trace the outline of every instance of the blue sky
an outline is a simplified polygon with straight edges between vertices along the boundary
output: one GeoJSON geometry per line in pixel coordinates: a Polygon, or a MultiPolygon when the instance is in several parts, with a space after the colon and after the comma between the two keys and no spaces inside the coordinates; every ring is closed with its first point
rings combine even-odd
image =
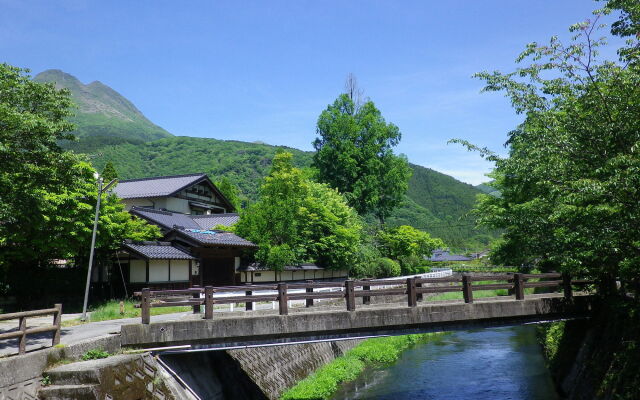
{"type": "Polygon", "coordinates": [[[515,58],[529,41],[545,41],[554,34],[565,36],[569,25],[588,18],[602,3],[587,0],[379,1],[166,1],[40,1],[0,0],[0,61],[31,69],[34,74],[50,68],[62,69],[87,83],[98,79],[127,97],[152,121],[176,135],[263,142],[311,150],[318,114],[341,93],[346,75],[354,72],[366,95],[374,101],[387,120],[399,126],[404,138],[397,150],[406,154],[411,162],[438,170],[475,185],[485,180],[491,165],[457,145],[446,145],[450,138],[462,138],[503,153],[506,135],[521,119],[500,94],[479,94],[483,83],[470,77],[475,72],[486,70],[512,70],[515,58]]]}

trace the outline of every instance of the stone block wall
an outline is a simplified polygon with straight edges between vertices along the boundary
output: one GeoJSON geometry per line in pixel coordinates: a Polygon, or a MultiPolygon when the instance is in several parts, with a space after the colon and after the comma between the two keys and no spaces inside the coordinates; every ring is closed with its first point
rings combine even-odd
{"type": "Polygon", "coordinates": [[[226,351],[240,366],[247,375],[260,389],[268,399],[277,399],[285,391],[303,379],[322,366],[330,362],[358,344],[362,341],[357,339],[332,342],[323,342],[251,348],[232,350],[226,351]]]}

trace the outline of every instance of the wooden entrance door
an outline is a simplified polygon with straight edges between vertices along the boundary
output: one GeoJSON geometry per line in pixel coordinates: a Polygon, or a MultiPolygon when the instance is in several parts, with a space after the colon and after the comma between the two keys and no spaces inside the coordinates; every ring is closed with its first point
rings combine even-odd
{"type": "Polygon", "coordinates": [[[201,266],[201,270],[204,286],[212,285],[213,286],[220,286],[235,285],[235,274],[234,257],[211,257],[203,259],[201,266]]]}

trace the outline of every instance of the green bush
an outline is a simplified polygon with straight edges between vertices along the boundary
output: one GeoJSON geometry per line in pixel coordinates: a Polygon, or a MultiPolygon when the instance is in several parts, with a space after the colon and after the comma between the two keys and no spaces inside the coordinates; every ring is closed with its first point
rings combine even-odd
{"type": "Polygon", "coordinates": [[[372,272],[376,278],[381,278],[399,276],[401,273],[401,268],[399,264],[395,261],[388,258],[383,257],[375,260],[373,264],[372,272]]]}
{"type": "Polygon", "coordinates": [[[339,383],[353,380],[364,370],[365,366],[364,362],[354,356],[347,355],[336,359],[332,362],[322,367],[312,375],[301,381],[295,386],[283,394],[281,400],[304,400],[327,399],[336,391],[339,383]]]}
{"type": "Polygon", "coordinates": [[[81,357],[83,361],[91,360],[107,358],[111,354],[101,349],[92,349],[88,351],[81,357]]]}

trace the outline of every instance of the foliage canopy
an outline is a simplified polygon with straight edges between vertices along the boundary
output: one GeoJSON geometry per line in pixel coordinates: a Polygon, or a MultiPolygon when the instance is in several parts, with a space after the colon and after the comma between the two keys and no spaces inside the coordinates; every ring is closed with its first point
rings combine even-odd
{"type": "MultiPolygon", "coordinates": [[[[81,260],[87,256],[97,192],[94,170],[82,157],[65,151],[58,146],[58,141],[69,138],[68,132],[74,127],[65,120],[70,114],[71,101],[67,90],[56,90],[53,84],[42,84],[31,81],[24,70],[4,64],[0,64],[0,175],[0,271],[4,289],[19,295],[21,287],[31,286],[33,291],[36,284],[45,284],[35,276],[54,259],[81,260]]],[[[123,239],[145,239],[159,236],[158,229],[140,220],[132,219],[115,196],[105,195],[102,206],[97,245],[97,259],[119,246],[123,239]]]]}
{"type": "Polygon", "coordinates": [[[320,114],[317,124],[317,137],[313,143],[316,152],[314,156],[314,166],[318,169],[320,180],[335,188],[346,197],[349,203],[361,215],[373,213],[382,223],[402,201],[407,190],[411,172],[405,155],[398,156],[393,153],[393,148],[400,142],[401,134],[397,126],[386,122],[371,100],[358,107],[347,94],[342,94],[320,114]]]}
{"type": "Polygon", "coordinates": [[[275,156],[271,170],[260,189],[258,201],[242,211],[240,220],[235,227],[236,233],[259,245],[256,259],[272,268],[279,269],[287,265],[298,265],[305,262],[314,262],[323,267],[337,269],[352,265],[356,257],[361,238],[362,224],[354,210],[350,208],[339,193],[325,185],[310,181],[300,169],[293,167],[291,153],[281,152],[275,156]]]}
{"type": "MultiPolygon", "coordinates": [[[[610,10],[596,12],[594,20],[571,26],[572,41],[566,45],[554,36],[548,45],[529,44],[517,61],[529,63],[510,73],[484,72],[477,75],[486,82],[485,91],[502,91],[510,98],[515,110],[525,116],[524,122],[508,135],[509,158],[502,158],[482,149],[483,155],[496,162],[492,186],[501,192],[501,197],[483,195],[477,209],[481,223],[505,230],[504,240],[497,246],[495,258],[509,263],[532,264],[593,277],[604,282],[618,276],[625,278],[637,277],[640,264],[640,240],[638,223],[640,216],[640,74],[638,37],[630,36],[625,46],[619,49],[620,60],[599,60],[598,49],[606,44],[603,39],[594,39],[602,15],[610,10]]],[[[637,2],[614,1],[610,4],[622,7],[622,18],[614,25],[613,34],[625,35],[629,26],[637,26],[639,16],[637,2]]]]}

